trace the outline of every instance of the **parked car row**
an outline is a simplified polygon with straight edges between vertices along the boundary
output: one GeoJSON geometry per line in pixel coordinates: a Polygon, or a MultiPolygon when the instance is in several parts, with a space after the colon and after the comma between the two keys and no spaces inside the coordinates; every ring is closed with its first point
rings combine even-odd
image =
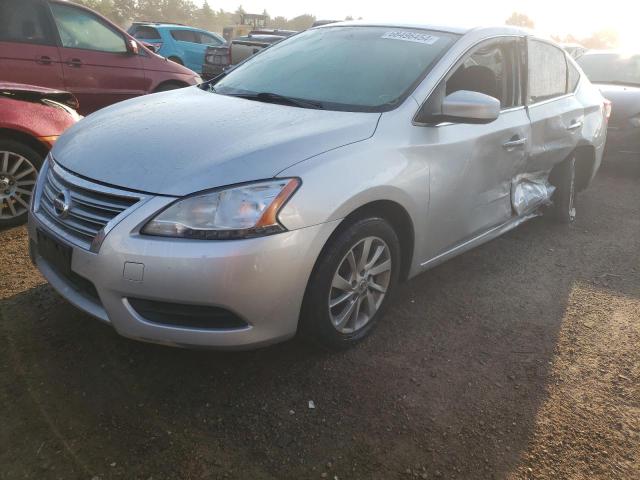
{"type": "Polygon", "coordinates": [[[287,38],[297,33],[296,31],[282,30],[257,30],[251,32],[246,36],[235,38],[230,43],[220,46],[210,46],[206,48],[204,59],[204,64],[202,70],[202,75],[204,79],[208,80],[224,72],[229,68],[238,64],[262,50],[287,38]]]}
{"type": "Polygon", "coordinates": [[[198,73],[202,73],[204,59],[207,47],[226,45],[225,39],[218,34],[195,28],[178,24],[171,24],[156,22],[134,22],[128,31],[133,37],[153,47],[155,52],[178,64],[183,65],[198,73]]]}
{"type": "Polygon", "coordinates": [[[80,102],[80,113],[85,115],[113,103],[149,93],[198,84],[202,79],[194,72],[156,54],[108,20],[89,9],[63,0],[3,0],[0,4],[0,62],[2,66],[2,81],[36,85],[72,92],[80,102]]]}

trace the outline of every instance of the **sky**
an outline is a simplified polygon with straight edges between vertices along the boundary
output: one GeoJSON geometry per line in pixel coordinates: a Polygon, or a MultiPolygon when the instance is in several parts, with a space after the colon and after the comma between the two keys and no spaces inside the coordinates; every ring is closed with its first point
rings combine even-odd
{"type": "MultiPolygon", "coordinates": [[[[233,11],[241,4],[248,13],[261,13],[265,8],[272,17],[281,15],[288,18],[307,13],[315,15],[317,19],[343,19],[348,15],[372,21],[403,21],[422,23],[468,26],[503,24],[506,18],[514,11],[525,13],[534,20],[537,30],[546,35],[571,33],[578,37],[586,37],[598,30],[609,29],[618,30],[622,47],[640,50],[640,28],[637,23],[640,6],[636,0],[611,0],[596,3],[592,0],[571,1],[563,0],[540,0],[536,1],[514,0],[454,0],[436,1],[396,0],[392,1],[358,0],[208,0],[212,8],[233,11]]],[[[200,3],[204,0],[195,0],[200,3]]]]}

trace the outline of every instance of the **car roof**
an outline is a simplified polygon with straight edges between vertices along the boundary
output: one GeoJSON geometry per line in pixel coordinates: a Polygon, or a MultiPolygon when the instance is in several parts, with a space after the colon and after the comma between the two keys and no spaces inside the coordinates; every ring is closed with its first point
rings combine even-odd
{"type": "Polygon", "coordinates": [[[205,32],[209,33],[213,33],[203,29],[186,25],[173,23],[169,23],[155,22],[147,21],[149,22],[133,22],[132,26],[133,25],[140,27],[141,26],[157,28],[170,28],[174,30],[189,30],[205,32]]]}
{"type": "Polygon", "coordinates": [[[450,25],[443,25],[420,23],[405,23],[401,22],[397,23],[387,22],[371,22],[359,20],[357,21],[349,21],[333,23],[325,25],[321,25],[313,28],[331,28],[343,26],[369,26],[376,27],[399,28],[429,30],[463,35],[473,31],[480,33],[485,32],[492,35],[500,34],[523,35],[529,36],[533,35],[530,30],[523,28],[503,25],[499,26],[491,26],[485,27],[481,26],[469,27],[450,25]]]}

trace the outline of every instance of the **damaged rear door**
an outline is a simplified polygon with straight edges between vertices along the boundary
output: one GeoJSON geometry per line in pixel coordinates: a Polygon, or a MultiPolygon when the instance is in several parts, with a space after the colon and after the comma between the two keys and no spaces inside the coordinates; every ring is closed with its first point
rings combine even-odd
{"type": "Polygon", "coordinates": [[[482,42],[469,52],[453,69],[434,93],[434,97],[447,95],[462,90],[484,93],[500,100],[501,112],[497,120],[487,124],[446,123],[423,129],[423,146],[428,147],[431,177],[431,194],[428,238],[429,258],[435,257],[497,226],[508,222],[514,215],[511,201],[513,180],[527,163],[531,126],[523,101],[523,82],[522,47],[525,41],[520,37],[503,37],[482,42]]]}
{"type": "Polygon", "coordinates": [[[577,146],[584,123],[584,107],[573,94],[577,81],[569,75],[566,53],[557,47],[543,40],[528,39],[528,91],[527,108],[532,126],[531,153],[525,169],[525,173],[547,173],[557,164],[566,159],[577,146]]]}

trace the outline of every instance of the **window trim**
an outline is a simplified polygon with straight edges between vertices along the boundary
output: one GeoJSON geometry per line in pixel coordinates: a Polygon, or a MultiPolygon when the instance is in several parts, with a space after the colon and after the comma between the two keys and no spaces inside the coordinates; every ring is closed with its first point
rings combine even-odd
{"type": "Polygon", "coordinates": [[[526,64],[527,76],[526,85],[527,83],[526,91],[525,106],[528,108],[546,104],[558,100],[569,97],[575,94],[575,91],[570,93],[568,91],[568,65],[567,52],[557,45],[548,40],[532,36],[529,36],[526,41],[526,57],[527,61],[526,64]],[[529,43],[533,41],[546,44],[558,50],[563,53],[565,62],[565,84],[564,93],[550,98],[535,102],[530,102],[529,89],[530,78],[529,51],[529,43]]]}
{"type": "Polygon", "coordinates": [[[105,54],[118,55],[129,55],[128,43],[130,39],[121,31],[91,10],[76,4],[63,2],[49,2],[51,20],[53,23],[58,40],[58,47],[68,49],[80,50],[84,51],[97,52],[105,54]],[[102,50],[86,48],[64,46],[55,18],[55,16],[51,7],[53,4],[73,9],[79,10],[91,16],[99,23],[109,30],[110,30],[121,38],[125,46],[125,52],[113,52],[102,50]]]}
{"type": "MultiPolygon", "coordinates": [[[[422,127],[440,127],[454,125],[458,125],[457,123],[447,122],[442,122],[437,124],[425,123],[417,121],[416,118],[438,89],[442,87],[444,82],[451,76],[460,65],[463,60],[475,49],[482,44],[486,42],[500,40],[511,40],[516,43],[520,40],[525,40],[525,46],[528,36],[525,34],[520,35],[516,34],[498,34],[480,40],[465,50],[455,58],[452,65],[438,80],[433,88],[426,94],[424,102],[417,104],[420,105],[412,117],[411,122],[413,126],[422,127]]],[[[505,108],[500,110],[500,114],[526,109],[526,97],[521,100],[521,105],[505,108]]],[[[520,66],[521,76],[523,71],[527,77],[525,92],[528,87],[528,76],[527,61],[524,65],[520,62],[520,66]]],[[[523,83],[521,77],[519,80],[521,88],[523,83]]],[[[529,51],[525,47],[525,54],[529,51]]],[[[427,77],[426,75],[422,80],[424,81],[427,77]]],[[[437,66],[435,65],[431,70],[437,66]]],[[[419,83],[414,89],[418,87],[419,83]]]]}
{"type": "Polygon", "coordinates": [[[582,83],[583,75],[579,66],[571,56],[566,51],[567,73],[567,93],[575,94],[577,91],[581,83],[582,83]],[[578,80],[576,83],[576,85],[572,91],[569,91],[569,64],[575,69],[578,74],[578,80]]]}

